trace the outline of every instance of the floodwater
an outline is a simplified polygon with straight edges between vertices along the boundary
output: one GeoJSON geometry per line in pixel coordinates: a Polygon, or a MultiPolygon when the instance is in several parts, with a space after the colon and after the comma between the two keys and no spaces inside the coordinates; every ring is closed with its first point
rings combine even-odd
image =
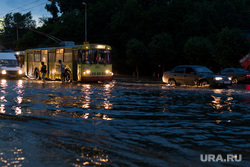
{"type": "Polygon", "coordinates": [[[226,89],[220,89],[193,87],[170,87],[164,84],[151,82],[132,83],[116,80],[110,83],[82,84],[64,84],[54,81],[50,81],[43,85],[41,81],[22,79],[24,80],[0,80],[0,166],[4,167],[15,166],[21,166],[52,167],[56,166],[65,167],[96,166],[133,167],[140,166],[170,167],[201,166],[250,166],[250,85],[239,85],[226,89]],[[228,155],[234,158],[226,159],[228,155]]]}

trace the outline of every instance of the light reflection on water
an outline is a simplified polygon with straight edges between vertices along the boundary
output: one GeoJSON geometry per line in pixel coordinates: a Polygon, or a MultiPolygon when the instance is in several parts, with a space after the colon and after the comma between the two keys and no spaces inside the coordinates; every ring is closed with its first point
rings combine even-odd
{"type": "Polygon", "coordinates": [[[84,84],[82,90],[83,93],[84,91],[84,95],[82,108],[88,109],[89,108],[90,108],[91,99],[90,96],[93,92],[90,91],[91,87],[91,85],[89,84],[84,84]]]}
{"type": "Polygon", "coordinates": [[[5,152],[0,151],[0,163],[2,167],[15,166],[23,166],[19,164],[22,164],[25,159],[25,157],[23,157],[23,149],[21,149],[16,147],[14,148],[10,148],[8,151],[8,155],[5,154],[5,152]]]}
{"type": "MultiPolygon", "coordinates": [[[[219,89],[188,87],[170,87],[163,84],[123,83],[116,82],[97,84],[62,84],[58,82],[48,82],[44,85],[35,81],[7,81],[2,79],[0,89],[0,152],[2,165],[13,164],[19,166],[25,165],[48,166],[175,166],[184,166],[188,164],[192,166],[203,166],[199,158],[201,154],[219,153],[224,155],[228,153],[241,154],[245,160],[250,151],[249,138],[249,106],[250,92],[246,88],[234,89],[219,89]],[[19,150],[18,156],[13,158],[12,153],[16,154],[19,150]],[[8,146],[10,140],[13,147],[8,146]]],[[[240,162],[231,166],[244,166],[240,162]]]]}

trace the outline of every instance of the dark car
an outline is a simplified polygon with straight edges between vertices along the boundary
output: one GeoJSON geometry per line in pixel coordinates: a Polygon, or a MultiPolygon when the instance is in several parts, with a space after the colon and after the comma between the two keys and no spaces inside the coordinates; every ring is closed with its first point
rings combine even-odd
{"type": "Polygon", "coordinates": [[[240,82],[249,82],[250,80],[250,72],[247,70],[240,68],[226,68],[222,70],[218,73],[220,74],[228,76],[232,78],[232,83],[235,84],[239,83],[240,82]]]}
{"type": "Polygon", "coordinates": [[[232,82],[230,77],[221,75],[215,74],[210,70],[207,67],[199,65],[180,65],[169,71],[164,72],[163,76],[162,78],[164,83],[167,83],[171,85],[188,85],[207,86],[228,86],[232,85],[232,82]]]}

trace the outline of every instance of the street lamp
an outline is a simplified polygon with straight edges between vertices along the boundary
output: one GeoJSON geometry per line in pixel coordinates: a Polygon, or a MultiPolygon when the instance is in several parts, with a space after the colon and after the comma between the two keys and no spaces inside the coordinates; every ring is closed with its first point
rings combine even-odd
{"type": "Polygon", "coordinates": [[[84,5],[85,5],[85,42],[87,42],[87,4],[84,2],[81,3],[84,5]]]}

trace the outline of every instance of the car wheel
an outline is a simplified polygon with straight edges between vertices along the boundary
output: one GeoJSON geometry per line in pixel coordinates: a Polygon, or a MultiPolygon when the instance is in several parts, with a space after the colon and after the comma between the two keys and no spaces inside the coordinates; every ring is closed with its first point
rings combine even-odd
{"type": "Polygon", "coordinates": [[[209,84],[207,80],[204,80],[200,81],[200,86],[208,86],[209,84]]]}
{"type": "Polygon", "coordinates": [[[170,79],[168,83],[169,83],[170,86],[175,86],[176,85],[176,81],[174,79],[170,79]]]}
{"type": "Polygon", "coordinates": [[[232,84],[237,84],[238,83],[238,79],[237,78],[233,78],[232,80],[232,84]]]}

